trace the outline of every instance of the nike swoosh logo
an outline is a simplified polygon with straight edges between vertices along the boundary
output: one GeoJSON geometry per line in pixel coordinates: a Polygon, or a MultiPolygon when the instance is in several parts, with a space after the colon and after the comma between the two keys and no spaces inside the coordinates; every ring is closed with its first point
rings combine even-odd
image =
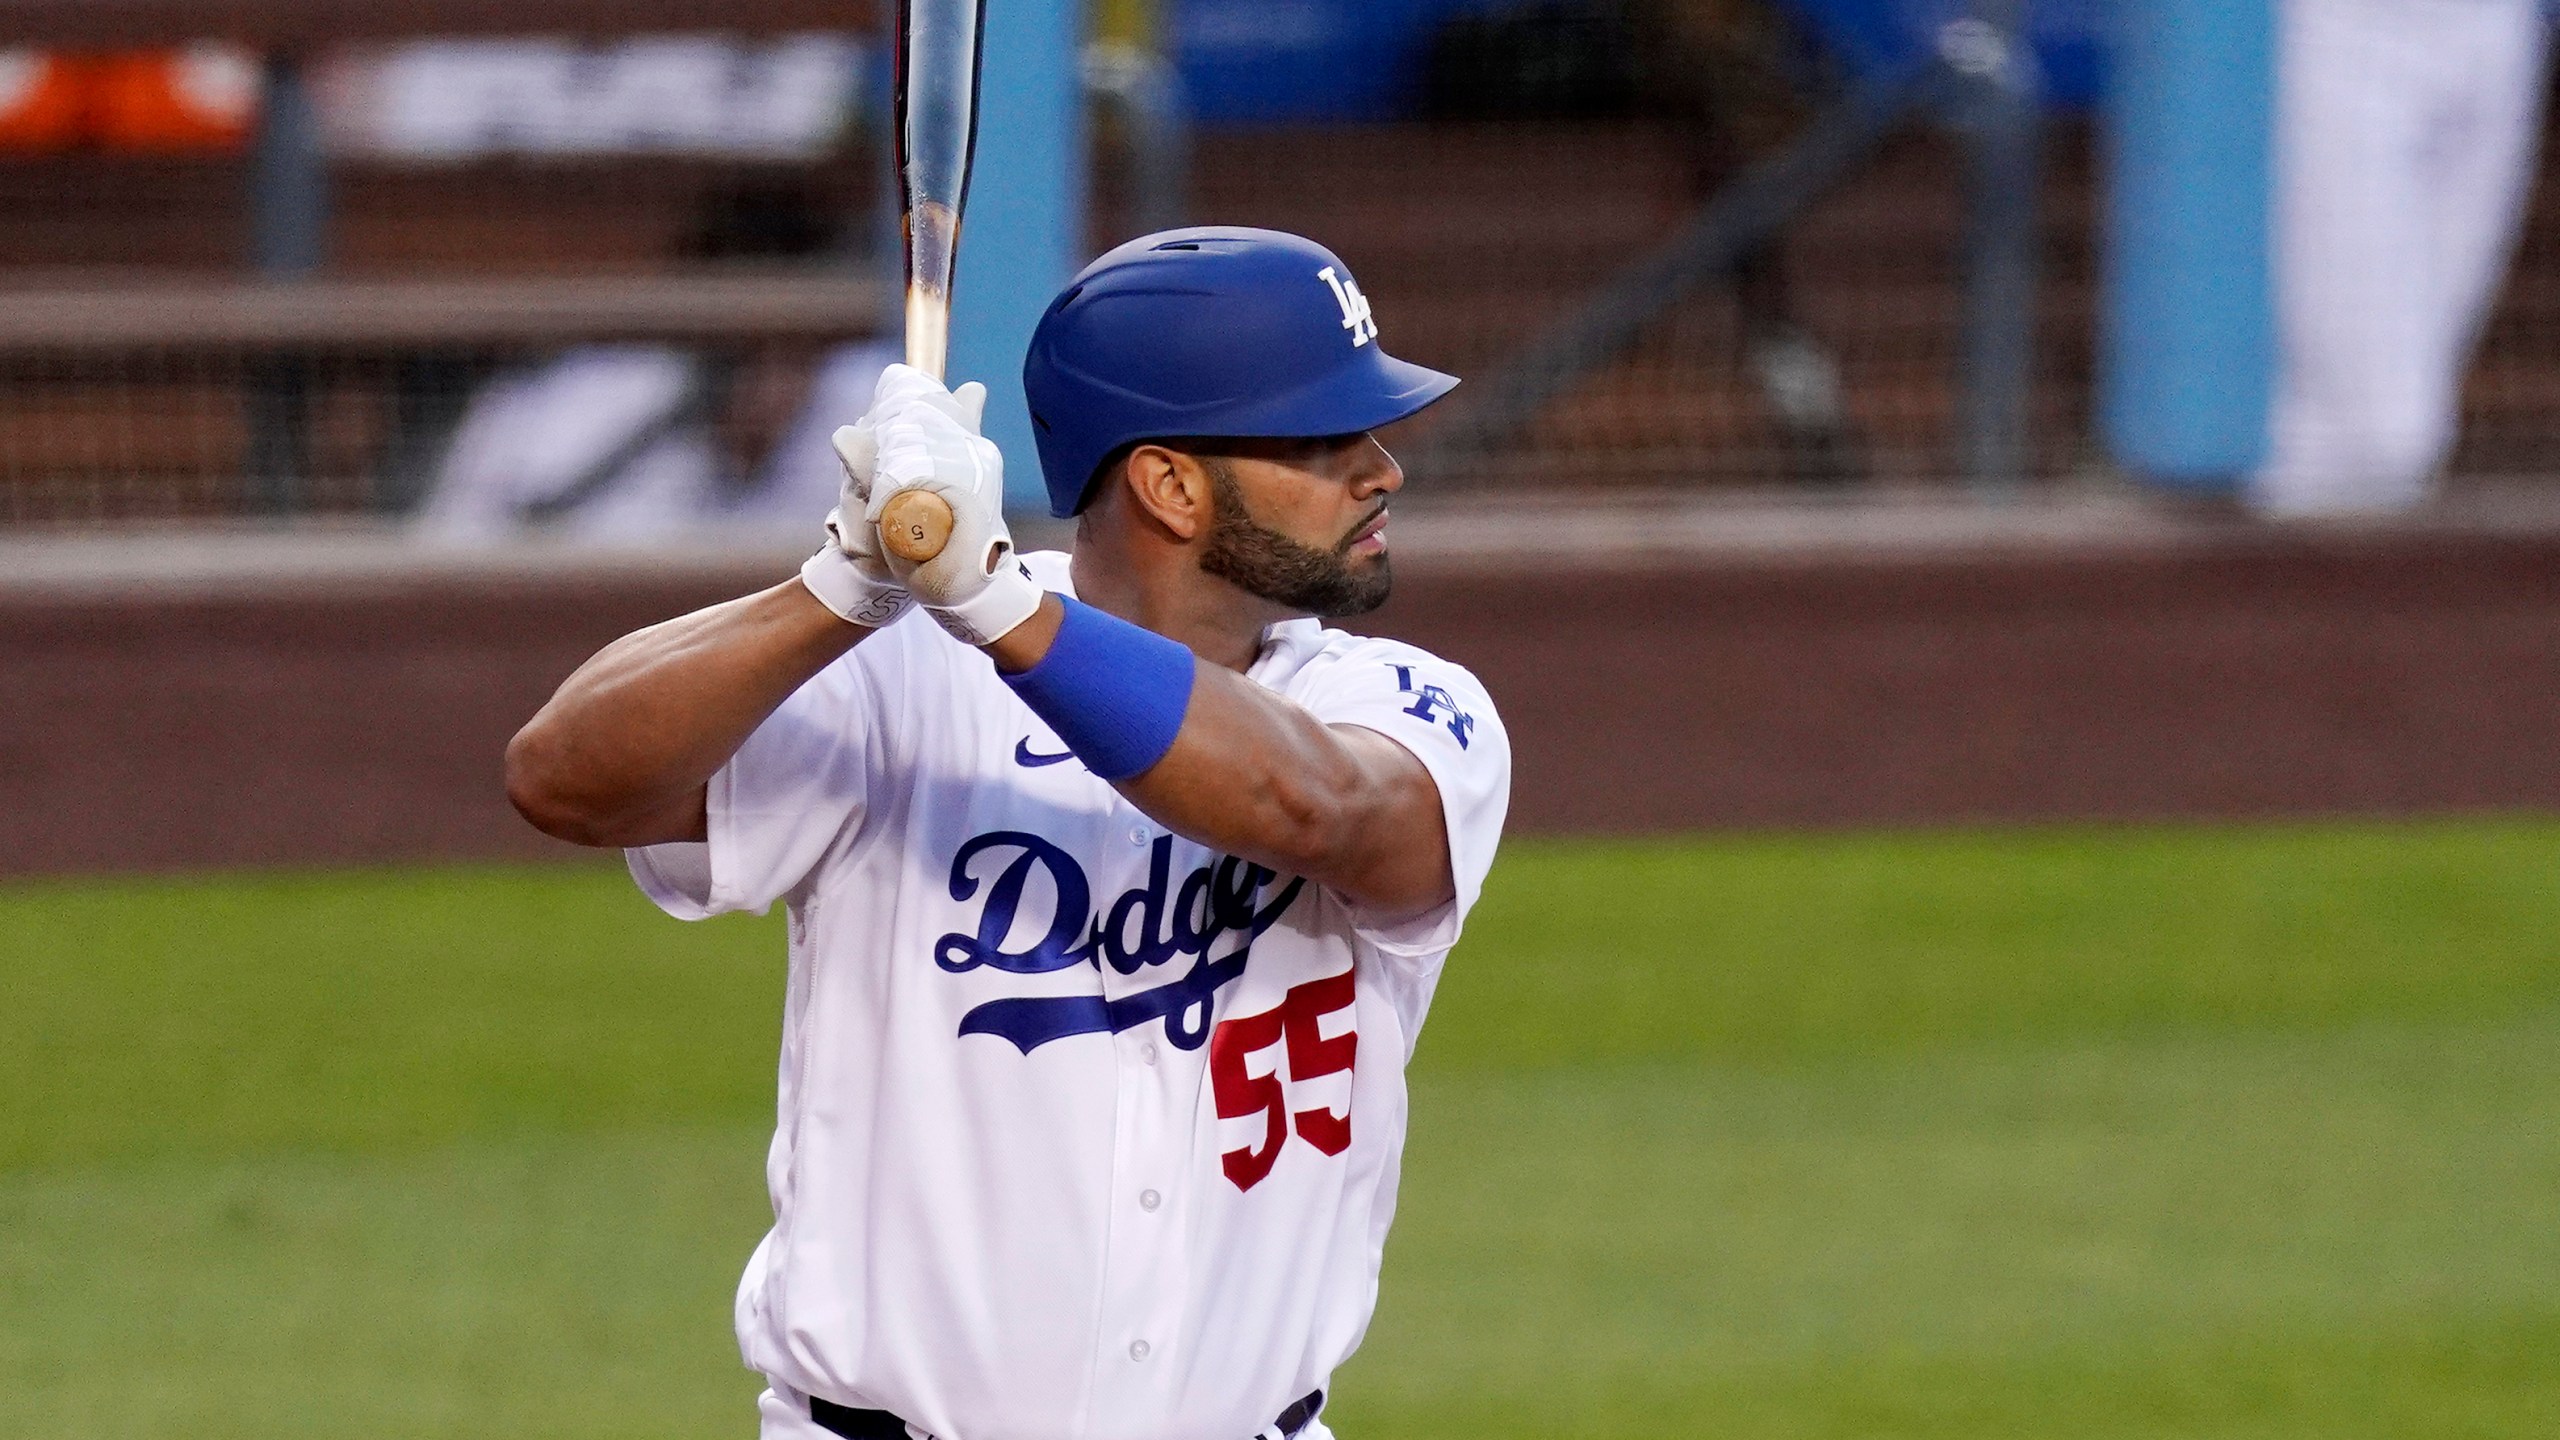
{"type": "Polygon", "coordinates": [[[1026,737],[1017,743],[1015,758],[1017,763],[1027,768],[1037,768],[1058,764],[1075,758],[1071,751],[1052,754],[1035,753],[1030,747],[1030,740],[1026,737]]]}

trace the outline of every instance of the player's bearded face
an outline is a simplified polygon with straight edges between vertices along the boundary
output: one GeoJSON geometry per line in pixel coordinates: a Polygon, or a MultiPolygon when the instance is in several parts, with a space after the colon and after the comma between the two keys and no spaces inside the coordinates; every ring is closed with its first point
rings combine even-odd
{"type": "Polygon", "coordinates": [[[1348,552],[1385,501],[1361,515],[1330,548],[1319,548],[1259,524],[1250,514],[1234,467],[1221,457],[1203,456],[1200,461],[1210,477],[1214,511],[1201,568],[1256,596],[1301,613],[1332,619],[1372,612],[1388,599],[1392,584],[1391,566],[1384,552],[1355,561],[1348,552]]]}

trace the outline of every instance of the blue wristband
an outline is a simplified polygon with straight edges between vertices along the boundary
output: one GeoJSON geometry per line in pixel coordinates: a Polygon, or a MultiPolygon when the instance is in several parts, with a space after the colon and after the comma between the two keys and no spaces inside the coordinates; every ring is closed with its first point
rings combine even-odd
{"type": "Polygon", "coordinates": [[[1152,767],[1171,747],[1183,723],[1194,682],[1195,658],[1186,646],[1062,595],[1064,618],[1045,656],[1029,670],[1003,677],[1021,699],[1095,775],[1110,781],[1128,779],[1152,767]]]}

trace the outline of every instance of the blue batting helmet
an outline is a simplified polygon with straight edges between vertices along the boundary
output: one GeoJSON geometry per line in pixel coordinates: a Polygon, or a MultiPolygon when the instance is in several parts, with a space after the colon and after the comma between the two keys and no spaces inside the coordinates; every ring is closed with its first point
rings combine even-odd
{"type": "Polygon", "coordinates": [[[1344,263],[1321,245],[1284,232],[1234,227],[1195,227],[1145,236],[1110,251],[1085,268],[1047,308],[1030,342],[1023,378],[1052,512],[1063,519],[1082,510],[1099,466],[1117,450],[1138,441],[1181,437],[1316,437],[1368,430],[1414,414],[1455,387],[1455,377],[1392,358],[1381,350],[1369,305],[1344,263]]]}

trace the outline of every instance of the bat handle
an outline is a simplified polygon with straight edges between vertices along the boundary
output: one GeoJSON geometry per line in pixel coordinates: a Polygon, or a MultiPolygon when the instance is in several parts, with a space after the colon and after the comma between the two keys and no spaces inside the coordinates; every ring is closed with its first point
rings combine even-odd
{"type": "Polygon", "coordinates": [[[947,545],[954,527],[954,516],[946,500],[927,491],[909,490],[891,497],[884,506],[879,522],[884,546],[897,557],[918,565],[935,559],[947,545]]]}
{"type": "MultiPolygon", "coordinates": [[[[911,276],[907,294],[905,345],[907,363],[939,380],[945,376],[950,322],[949,279],[957,232],[957,210],[927,204],[910,213],[909,261],[912,272],[921,260],[933,273],[919,280],[911,276]]],[[[909,563],[922,564],[940,555],[956,523],[948,502],[929,492],[912,490],[892,496],[883,508],[880,525],[884,545],[890,552],[909,563]]]]}

